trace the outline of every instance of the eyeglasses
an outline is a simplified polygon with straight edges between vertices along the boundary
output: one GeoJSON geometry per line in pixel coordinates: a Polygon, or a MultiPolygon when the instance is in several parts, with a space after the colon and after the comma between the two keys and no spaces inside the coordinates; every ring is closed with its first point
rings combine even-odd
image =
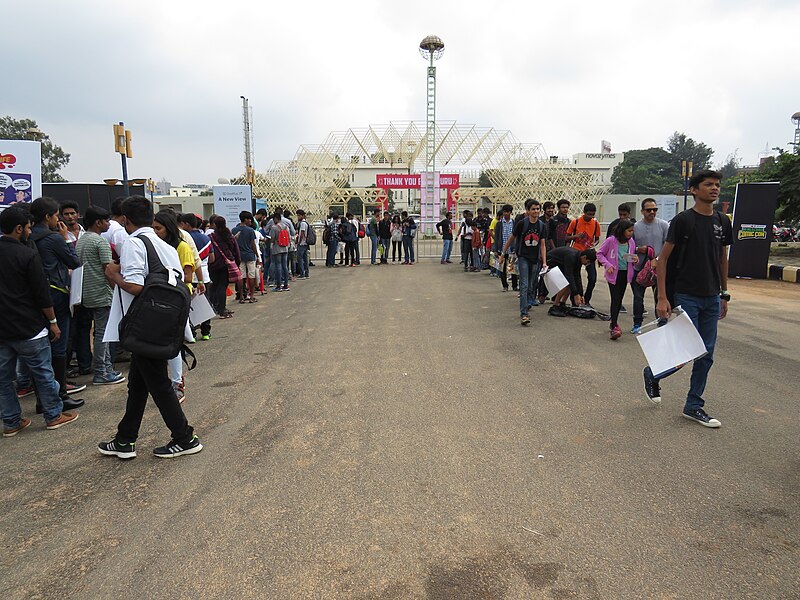
{"type": "Polygon", "coordinates": [[[658,208],[645,208],[644,207],[643,212],[652,212],[654,213],[658,211],[658,208]]]}

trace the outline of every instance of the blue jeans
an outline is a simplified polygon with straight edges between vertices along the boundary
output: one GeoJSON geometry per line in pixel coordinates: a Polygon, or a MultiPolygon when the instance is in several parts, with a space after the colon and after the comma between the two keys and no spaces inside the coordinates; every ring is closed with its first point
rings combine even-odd
{"type": "Polygon", "coordinates": [[[297,251],[297,262],[298,266],[299,276],[304,277],[309,277],[309,261],[308,252],[309,246],[304,244],[305,245],[299,245],[297,251]]]}
{"type": "Polygon", "coordinates": [[[410,236],[404,235],[402,239],[404,251],[404,262],[415,262],[414,251],[414,238],[410,236]]]}
{"type": "Polygon", "coordinates": [[[272,253],[272,260],[275,264],[275,287],[288,287],[288,253],[272,253]]]}
{"type": "Polygon", "coordinates": [[[536,299],[536,295],[540,263],[532,260],[523,256],[518,256],[517,268],[519,279],[520,303],[520,311],[521,315],[528,315],[529,309],[536,299]]]}
{"type": "Polygon", "coordinates": [[[51,288],[51,297],[53,302],[53,306],[58,326],[61,332],[60,338],[52,344],[52,356],[58,358],[66,357],[67,347],[70,337],[71,315],[69,303],[69,295],[51,288]]]}
{"type": "Polygon", "coordinates": [[[36,387],[46,421],[52,421],[60,415],[63,407],[59,392],[59,385],[55,380],[51,362],[51,346],[48,336],[35,340],[13,341],[0,341],[0,411],[5,428],[16,428],[21,422],[21,409],[14,385],[18,357],[29,370],[32,380],[36,387]]]}
{"type": "Polygon", "coordinates": [[[708,374],[713,363],[713,355],[717,337],[717,330],[720,312],[720,299],[718,295],[704,297],[675,293],[675,304],[683,309],[688,315],[697,329],[703,341],[707,351],[706,355],[694,361],[690,382],[690,387],[684,410],[694,410],[704,407],[704,402],[702,395],[706,386],[708,374]]]}
{"type": "Polygon", "coordinates": [[[380,238],[379,243],[383,251],[381,259],[381,262],[388,262],[389,253],[390,245],[390,238],[380,238]]]}
{"type": "Polygon", "coordinates": [[[338,245],[338,240],[330,240],[328,243],[326,255],[326,266],[331,266],[335,265],[336,261],[336,257],[338,245]]]}
{"type": "Polygon", "coordinates": [[[378,246],[378,237],[374,235],[370,235],[371,249],[371,263],[374,264],[377,262],[378,246]]]}
{"type": "Polygon", "coordinates": [[[450,259],[451,254],[452,250],[453,240],[451,239],[444,239],[443,244],[441,260],[446,261],[450,259]]]}

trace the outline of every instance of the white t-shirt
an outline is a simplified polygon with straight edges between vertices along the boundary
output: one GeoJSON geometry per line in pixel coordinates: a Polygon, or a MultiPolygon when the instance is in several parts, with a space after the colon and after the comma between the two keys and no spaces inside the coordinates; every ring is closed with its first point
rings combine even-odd
{"type": "MultiPolygon", "coordinates": [[[[143,242],[135,237],[144,234],[151,240],[158,256],[164,266],[168,270],[170,277],[169,282],[174,285],[183,285],[183,268],[177,250],[159,238],[151,227],[142,227],[131,234],[123,246],[120,258],[121,275],[126,282],[144,286],[145,279],[149,272],[147,261],[147,251],[143,242]]],[[[115,287],[109,318],[104,337],[103,342],[119,342],[119,323],[123,315],[128,311],[134,296],[123,290],[115,287]]],[[[185,330],[185,340],[192,340],[193,336],[187,319],[185,330]]]]}
{"type": "Polygon", "coordinates": [[[109,229],[105,232],[101,234],[109,243],[118,256],[120,255],[121,249],[124,242],[128,237],[127,231],[120,223],[112,219],[109,222],[109,229]]]}

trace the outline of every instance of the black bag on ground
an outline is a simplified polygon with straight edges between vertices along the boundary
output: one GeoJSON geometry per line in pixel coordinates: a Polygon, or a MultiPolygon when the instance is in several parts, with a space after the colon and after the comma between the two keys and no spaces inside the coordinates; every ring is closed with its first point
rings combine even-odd
{"type": "Polygon", "coordinates": [[[178,284],[174,285],[169,282],[169,273],[159,258],[151,240],[143,235],[137,237],[144,243],[147,253],[148,272],[141,293],[134,298],[127,313],[122,318],[119,325],[119,337],[122,348],[134,354],[155,359],[171,359],[178,355],[184,347],[185,329],[189,314],[191,299],[187,286],[183,284],[182,277],[178,277],[178,284]]]}

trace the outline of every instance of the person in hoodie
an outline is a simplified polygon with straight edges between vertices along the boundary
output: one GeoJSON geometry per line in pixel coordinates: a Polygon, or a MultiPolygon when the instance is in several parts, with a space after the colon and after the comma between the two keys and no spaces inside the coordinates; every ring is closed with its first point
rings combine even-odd
{"type": "Polygon", "coordinates": [[[56,381],[59,385],[59,393],[65,410],[77,408],[84,404],[83,400],[73,400],[68,397],[68,393],[76,393],[83,390],[86,386],[68,386],[66,379],[66,356],[71,320],[69,289],[70,289],[70,269],[75,269],[81,266],[74,247],[69,240],[67,227],[59,218],[60,206],[54,199],[47,197],[37,198],[31,205],[30,212],[34,224],[30,237],[35,243],[44,268],[49,287],[56,319],[61,335],[51,343],[52,366],[56,381]]]}

